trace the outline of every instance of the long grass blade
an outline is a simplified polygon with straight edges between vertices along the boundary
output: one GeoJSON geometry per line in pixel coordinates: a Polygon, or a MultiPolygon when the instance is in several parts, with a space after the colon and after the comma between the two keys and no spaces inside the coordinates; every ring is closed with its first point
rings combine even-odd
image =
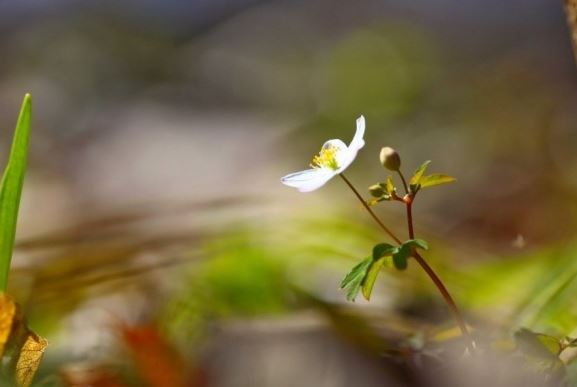
{"type": "Polygon", "coordinates": [[[19,207],[24,177],[27,165],[27,158],[30,132],[31,112],[31,95],[25,94],[14,134],[10,155],[0,185],[0,291],[5,292],[7,286],[14,243],[17,221],[19,207]]]}

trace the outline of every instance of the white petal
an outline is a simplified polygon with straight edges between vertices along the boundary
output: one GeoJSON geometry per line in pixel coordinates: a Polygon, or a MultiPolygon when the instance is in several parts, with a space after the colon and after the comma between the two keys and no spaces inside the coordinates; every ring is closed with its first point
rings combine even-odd
{"type": "Polygon", "coordinates": [[[354,136],[348,148],[354,151],[356,157],[356,152],[362,148],[365,144],[364,138],[365,128],[365,118],[361,115],[356,121],[356,131],[354,136]]]}
{"type": "Polygon", "coordinates": [[[289,174],[281,178],[282,183],[288,186],[296,188],[301,192],[311,192],[321,187],[333,177],[337,174],[336,172],[326,168],[315,168],[289,174]]]}
{"type": "Polygon", "coordinates": [[[365,121],[364,116],[360,116],[356,121],[356,125],[357,125],[355,134],[352,140],[347,149],[343,151],[338,155],[339,163],[339,168],[336,173],[340,173],[343,171],[353,162],[356,157],[358,152],[365,144],[365,142],[363,138],[365,130],[365,121]]]}

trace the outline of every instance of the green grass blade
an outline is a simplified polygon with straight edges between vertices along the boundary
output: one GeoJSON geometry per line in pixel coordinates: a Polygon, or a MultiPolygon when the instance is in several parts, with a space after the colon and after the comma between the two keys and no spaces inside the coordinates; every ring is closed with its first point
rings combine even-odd
{"type": "Polygon", "coordinates": [[[31,96],[26,94],[23,101],[14,134],[10,155],[0,185],[0,291],[5,292],[7,285],[9,272],[15,237],[18,213],[24,177],[26,171],[31,117],[31,96]]]}

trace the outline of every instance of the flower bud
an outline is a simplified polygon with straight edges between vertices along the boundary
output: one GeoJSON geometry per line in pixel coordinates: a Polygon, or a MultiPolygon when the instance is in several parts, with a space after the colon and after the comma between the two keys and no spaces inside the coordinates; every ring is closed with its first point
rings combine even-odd
{"type": "Polygon", "coordinates": [[[401,164],[401,160],[399,155],[393,148],[389,147],[382,147],[380,154],[380,160],[382,165],[386,168],[392,171],[399,171],[401,164]]]}

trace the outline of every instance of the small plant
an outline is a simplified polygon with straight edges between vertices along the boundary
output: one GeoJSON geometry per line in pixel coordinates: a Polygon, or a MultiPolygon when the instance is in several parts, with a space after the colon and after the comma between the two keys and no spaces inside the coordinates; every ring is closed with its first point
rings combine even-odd
{"type": "Polygon", "coordinates": [[[352,141],[348,146],[340,139],[332,139],[324,143],[319,154],[313,158],[310,169],[290,174],[281,179],[283,184],[297,189],[301,192],[309,192],[320,188],[337,174],[351,190],[376,223],[395,244],[381,243],[374,246],[370,255],[354,267],[343,279],[341,286],[346,292],[347,300],[354,301],[360,291],[368,301],[377,277],[386,260],[391,260],[396,269],[403,270],[407,268],[409,259],[413,258],[432,280],[450,309],[466,341],[467,348],[472,351],[475,346],[461,313],[445,285],[418,250],[428,250],[428,244],[423,240],[415,238],[413,224],[412,207],[416,197],[421,189],[456,181],[453,177],[441,174],[424,175],[430,162],[426,161],[416,170],[408,184],[401,170],[401,158],[395,150],[389,147],[381,148],[380,161],[384,168],[400,176],[404,193],[399,193],[394,183],[393,176],[389,175],[386,180],[369,187],[369,191],[373,199],[366,201],[343,172],[354,160],[359,150],[364,146],[365,119],[362,115],[356,121],[356,131],[352,141]],[[405,205],[407,217],[408,238],[404,241],[393,233],[377,216],[371,207],[383,201],[396,201],[405,205]]]}
{"type": "MultiPolygon", "coordinates": [[[[495,335],[472,337],[460,311],[443,282],[421,254],[421,250],[429,250],[428,242],[415,237],[412,211],[415,200],[422,189],[453,182],[455,178],[442,174],[425,174],[431,161],[424,161],[408,181],[401,170],[401,157],[393,148],[385,147],[380,150],[380,161],[383,167],[390,172],[385,181],[371,185],[368,189],[372,199],[366,200],[343,173],[353,162],[358,152],[364,145],[365,119],[361,115],[356,122],[356,133],[348,146],[341,140],[335,139],[325,142],[319,154],[313,158],[310,169],[290,174],[281,178],[281,182],[302,192],[309,192],[320,188],[332,178],[338,175],[351,190],[372,218],[394,243],[379,243],[374,246],[370,255],[351,269],[341,282],[341,288],[345,290],[347,299],[353,302],[360,292],[369,301],[378,274],[383,267],[393,267],[401,271],[406,269],[411,259],[415,260],[433,282],[452,313],[465,344],[464,351],[458,352],[479,355],[484,354],[486,360],[500,359],[497,367],[489,372],[499,375],[499,368],[513,370],[518,366],[517,359],[523,359],[525,367],[535,373],[537,383],[542,381],[546,385],[563,385],[570,378],[566,371],[567,367],[576,357],[577,339],[567,336],[560,338],[530,331],[525,328],[517,329],[512,338],[495,339],[495,335]],[[405,207],[407,223],[407,239],[403,240],[393,233],[377,216],[372,207],[382,202],[399,202],[405,207]],[[397,175],[401,183],[402,191],[396,188],[393,174],[397,175]]],[[[436,358],[438,354],[424,350],[424,343],[418,344],[413,343],[408,345],[422,354],[436,358]]],[[[405,348],[398,350],[404,360],[407,353],[405,348]]],[[[471,358],[479,360],[477,355],[471,358]]]]}
{"type": "Polygon", "coordinates": [[[19,206],[26,168],[30,133],[31,111],[31,97],[28,93],[24,98],[16,126],[10,154],[0,185],[0,340],[1,380],[10,384],[25,387],[31,384],[44,352],[47,345],[47,341],[30,330],[26,325],[25,319],[18,305],[6,293],[11,260],[13,251],[19,206]]]}

